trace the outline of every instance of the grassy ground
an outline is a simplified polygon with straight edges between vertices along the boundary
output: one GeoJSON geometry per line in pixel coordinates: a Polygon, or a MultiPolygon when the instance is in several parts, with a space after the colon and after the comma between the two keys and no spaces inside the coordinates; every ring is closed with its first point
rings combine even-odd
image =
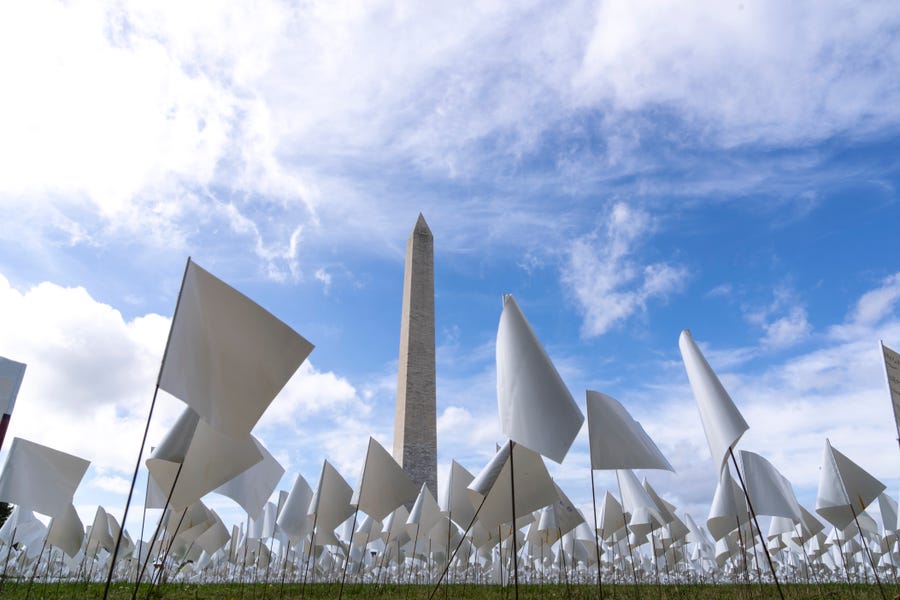
{"type": "MultiPolygon", "coordinates": [[[[284,585],[283,594],[279,585],[194,584],[169,584],[157,588],[141,587],[139,598],[153,600],[163,599],[208,600],[216,599],[237,600],[265,600],[290,599],[329,600],[339,597],[340,586],[336,584],[284,585]]],[[[753,586],[716,585],[644,586],[608,585],[603,588],[603,598],[611,600],[717,600],[721,599],[756,600],[779,599],[775,585],[753,586]]],[[[31,599],[90,599],[102,597],[104,586],[100,584],[34,584],[29,591],[27,584],[7,582],[0,591],[0,598],[12,600],[31,599]]],[[[821,587],[802,585],[782,585],[784,597],[791,600],[814,599],[828,599],[881,600],[877,586],[828,584],[821,587]]],[[[401,598],[405,600],[427,599],[433,590],[429,586],[382,586],[347,584],[343,591],[344,598],[356,599],[401,598]]],[[[599,598],[596,587],[581,585],[520,585],[518,597],[522,600],[536,599],[555,600],[582,600],[599,598]]],[[[448,598],[479,600],[512,600],[516,597],[514,588],[483,585],[455,585],[440,588],[433,600],[448,598]]],[[[133,590],[132,585],[114,584],[108,597],[117,600],[130,600],[133,590]]],[[[900,598],[898,586],[885,586],[885,595],[890,600],[900,598]]]]}

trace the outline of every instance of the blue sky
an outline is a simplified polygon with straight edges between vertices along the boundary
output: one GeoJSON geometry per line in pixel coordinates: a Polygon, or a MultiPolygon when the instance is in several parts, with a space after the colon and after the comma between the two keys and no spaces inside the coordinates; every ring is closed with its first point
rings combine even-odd
{"type": "MultiPolygon", "coordinates": [[[[803,504],[812,506],[825,437],[897,492],[897,444],[877,342],[900,347],[900,263],[896,249],[900,174],[900,12],[893,3],[657,2],[548,2],[455,4],[311,2],[300,5],[272,2],[218,4],[38,2],[0,7],[0,165],[0,277],[0,354],[30,364],[10,433],[88,458],[94,463],[75,499],[84,516],[99,502],[119,515],[187,255],[270,310],[317,346],[255,431],[287,469],[283,489],[299,471],[313,484],[326,457],[354,484],[369,434],[391,446],[405,240],[421,211],[435,234],[439,452],[442,472],[453,457],[476,472],[502,439],[497,422],[493,346],[503,293],[513,293],[581,406],[588,387],[614,395],[646,426],[680,474],[647,474],[663,496],[703,520],[714,485],[714,472],[677,349],[679,331],[689,326],[752,427],[739,447],[763,453],[792,480],[803,504]]],[[[586,427],[556,475],[573,501],[588,503],[586,427]]],[[[151,429],[157,440],[176,416],[179,403],[168,398],[151,429]]],[[[235,520],[241,517],[228,499],[212,505],[235,520]]]]}

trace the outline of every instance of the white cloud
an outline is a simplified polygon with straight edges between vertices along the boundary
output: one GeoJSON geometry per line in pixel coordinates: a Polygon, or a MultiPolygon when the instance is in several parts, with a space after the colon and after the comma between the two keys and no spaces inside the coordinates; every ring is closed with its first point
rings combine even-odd
{"type": "Polygon", "coordinates": [[[762,328],[764,335],[760,343],[764,348],[783,349],[806,340],[812,334],[812,325],[809,323],[806,308],[796,300],[794,292],[784,285],[775,288],[773,292],[773,299],[767,306],[747,311],[745,315],[748,321],[762,328]]]}
{"type": "MultiPolygon", "coordinates": [[[[416,3],[309,2],[295,8],[276,1],[187,5],[178,2],[56,3],[40,1],[0,8],[0,52],[29,59],[0,64],[0,77],[8,91],[0,99],[0,161],[6,166],[0,196],[17,207],[10,218],[36,226],[39,239],[101,245],[122,239],[159,248],[187,247],[226,214],[216,197],[223,196],[254,228],[231,222],[238,239],[256,254],[264,273],[275,279],[299,278],[298,243],[322,242],[317,232],[362,246],[392,249],[397,216],[422,199],[371,181],[434,177],[442,181],[496,178],[498,163],[517,171],[522,160],[549,147],[548,161],[570,191],[622,173],[644,172],[647,157],[634,154],[659,125],[642,111],[671,114],[679,124],[671,133],[676,144],[803,143],[847,130],[880,131],[898,122],[893,82],[900,46],[891,34],[898,18],[889,3],[861,11],[836,6],[750,4],[627,2],[545,4],[486,2],[473,6],[423,6],[416,3]],[[557,135],[573,139],[575,148],[557,148],[557,135]]],[[[518,221],[536,221],[544,238],[553,233],[542,210],[509,210],[503,197],[522,197],[520,186],[496,193],[496,213],[482,231],[435,203],[449,225],[444,239],[458,248],[525,237],[518,221]]],[[[668,287],[679,273],[664,269],[647,273],[648,286],[668,287]]]]}
{"type": "MultiPolygon", "coordinates": [[[[88,459],[99,467],[127,471],[133,463],[148,410],[168,328],[168,319],[152,314],[126,321],[117,310],[92,298],[84,288],[65,288],[45,282],[23,292],[17,290],[0,274],[0,354],[26,363],[28,367],[11,423],[10,434],[27,438],[88,459]]],[[[175,414],[161,403],[156,422],[164,422],[175,414]]]]}
{"type": "Polygon", "coordinates": [[[354,386],[348,381],[332,372],[320,372],[307,360],[298,369],[264,414],[257,427],[264,429],[280,425],[288,425],[307,422],[313,419],[324,416],[333,418],[349,412],[363,417],[370,413],[372,407],[361,399],[354,386]]]}
{"type": "Polygon", "coordinates": [[[91,485],[100,489],[120,495],[123,497],[128,493],[130,486],[130,481],[122,477],[110,476],[99,476],[99,475],[92,478],[89,482],[91,485]]]}
{"type": "Polygon", "coordinates": [[[623,203],[615,203],[607,215],[608,222],[605,229],[575,240],[569,249],[568,262],[561,277],[574,296],[584,317],[582,333],[586,338],[601,335],[645,308],[650,300],[664,300],[667,295],[680,289],[688,274],[684,267],[661,262],[641,265],[637,252],[642,242],[653,232],[654,224],[651,215],[638,208],[633,208],[623,203]]]}
{"type": "Polygon", "coordinates": [[[862,13],[851,5],[802,3],[785,4],[766,2],[725,3],[708,1],[685,4],[678,2],[615,0],[597,5],[594,30],[574,83],[579,99],[586,104],[609,103],[621,114],[651,108],[668,109],[708,142],[727,145],[758,142],[779,144],[827,137],[847,129],[874,131],[882,124],[897,122],[896,102],[886,107],[879,98],[896,98],[898,92],[887,74],[894,70],[900,57],[900,43],[889,33],[897,23],[899,13],[888,3],[879,3],[862,13]]]}
{"type": "Polygon", "coordinates": [[[766,335],[762,341],[764,345],[779,348],[790,346],[808,337],[812,329],[807,319],[807,314],[804,308],[799,306],[793,306],[788,314],[764,325],[766,335]]]}
{"type": "Polygon", "coordinates": [[[328,295],[331,285],[332,281],[332,277],[330,273],[323,268],[318,268],[314,274],[315,279],[322,283],[324,293],[328,295]]]}
{"type": "Polygon", "coordinates": [[[859,300],[849,316],[850,323],[854,325],[867,326],[874,326],[886,317],[891,315],[895,306],[900,300],[900,272],[887,277],[881,282],[881,286],[864,294],[859,300]]]}

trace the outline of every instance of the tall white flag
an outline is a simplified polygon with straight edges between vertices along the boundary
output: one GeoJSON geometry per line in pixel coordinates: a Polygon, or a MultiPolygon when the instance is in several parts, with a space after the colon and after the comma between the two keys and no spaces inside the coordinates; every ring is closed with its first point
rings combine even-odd
{"type": "Polygon", "coordinates": [[[898,434],[900,437],[900,354],[889,348],[882,343],[881,346],[883,354],[885,366],[885,370],[898,434]]]}
{"type": "Polygon", "coordinates": [[[87,460],[20,438],[14,438],[6,462],[0,475],[0,501],[22,506],[34,511],[53,517],[62,516],[70,505],[75,491],[90,464],[87,460]]]}
{"type": "Polygon", "coordinates": [[[0,356],[0,409],[6,416],[12,413],[14,406],[27,365],[0,356]]]}
{"type": "Polygon", "coordinates": [[[546,352],[512,296],[505,294],[496,343],[496,360],[498,405],[502,432],[511,440],[529,448],[559,463],[563,460],[583,423],[584,417],[546,352]]]}
{"type": "Polygon", "coordinates": [[[0,357],[0,410],[2,410],[2,414],[0,414],[0,448],[2,448],[6,433],[24,374],[26,368],[25,364],[0,357]]]}
{"type": "Polygon", "coordinates": [[[728,458],[729,449],[735,445],[742,435],[749,427],[732,400],[694,341],[689,330],[685,329],[680,335],[679,346],[692,390],[699,410],[702,423],[713,460],[720,472],[728,458]]]}
{"type": "Polygon", "coordinates": [[[313,349],[312,345],[288,326],[251,300],[192,262],[189,262],[172,325],[159,383],[160,387],[186,403],[203,419],[219,430],[235,437],[247,436],[268,406],[313,349]]]}

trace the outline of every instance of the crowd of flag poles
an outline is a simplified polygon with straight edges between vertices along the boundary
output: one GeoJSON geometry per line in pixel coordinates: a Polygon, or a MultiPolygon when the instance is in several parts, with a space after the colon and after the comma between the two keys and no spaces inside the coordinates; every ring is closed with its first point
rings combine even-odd
{"type": "MultiPolygon", "coordinates": [[[[633,469],[675,471],[646,432],[619,401],[601,392],[586,391],[593,515],[582,515],[548,473],[544,459],[562,463],[585,418],[512,296],[504,296],[496,343],[498,407],[506,442],[476,476],[454,461],[439,502],[425,485],[418,489],[386,450],[371,437],[355,489],[326,459],[315,489],[298,473],[291,490],[273,493],[285,470],[250,431],[314,346],[261,307],[188,259],[122,520],[100,506],[86,528],[71,501],[90,462],[24,439],[13,439],[0,479],[0,500],[15,506],[0,532],[0,587],[7,580],[44,583],[106,581],[132,582],[136,598],[141,588],[167,582],[302,583],[366,583],[378,590],[392,584],[470,584],[499,583],[518,587],[519,582],[596,585],[602,598],[604,584],[753,583],[780,583],[869,582],[896,582],[900,558],[898,504],[879,481],[826,441],[814,513],[799,504],[788,480],[763,455],[735,448],[748,425],[686,329],[678,344],[719,479],[705,528],[658,494],[647,479],[640,482],[633,469]],[[184,402],[183,414],[146,457],[147,434],[160,388],[184,402]],[[210,492],[231,498],[246,511],[247,521],[229,526],[202,501],[210,492]],[[614,470],[619,489],[596,494],[594,470],[614,470]],[[139,502],[144,516],[138,537],[119,526],[139,502]],[[145,498],[132,498],[140,474],[147,477],[145,498]],[[158,523],[146,523],[147,509],[161,510],[158,523]],[[865,510],[877,500],[881,525],[865,510]],[[760,528],[759,516],[770,516],[767,532],[760,528]],[[47,526],[33,513],[51,517],[47,526]]],[[[0,358],[0,402],[8,401],[0,429],[0,448],[26,365],[0,358]]],[[[894,415],[900,417],[900,355],[882,345],[894,415]]]]}

